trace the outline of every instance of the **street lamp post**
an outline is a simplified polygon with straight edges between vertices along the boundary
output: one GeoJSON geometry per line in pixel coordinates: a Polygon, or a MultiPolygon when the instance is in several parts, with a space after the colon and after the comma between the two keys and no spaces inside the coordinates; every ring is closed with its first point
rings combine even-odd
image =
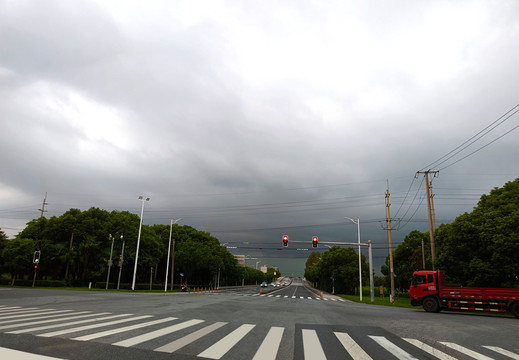
{"type": "MultiPolygon", "coordinates": [[[[181,218],[175,220],[171,220],[170,229],[169,239],[168,250],[167,263],[165,281],[165,286],[164,290],[166,293],[167,289],[168,277],[169,266],[170,252],[171,248],[172,232],[172,225],[183,219],[181,218]]],[[[174,247],[175,245],[173,241],[173,250],[171,276],[171,290],[173,289],[174,269],[174,247]]]]}
{"type": "Polygon", "coordinates": [[[109,280],[110,276],[110,272],[112,264],[112,257],[114,242],[114,236],[113,238],[111,234],[109,234],[109,240],[111,240],[111,247],[110,258],[108,262],[108,270],[106,284],[106,288],[104,289],[108,289],[109,280]]]}
{"type": "Polygon", "coordinates": [[[118,277],[117,290],[119,290],[120,284],[121,275],[124,258],[124,252],[125,242],[122,234],[121,233],[122,247],[122,248],[119,261],[119,273],[118,277]]]}
{"type": "Polygon", "coordinates": [[[139,248],[140,244],[141,231],[143,219],[143,213],[144,205],[145,201],[149,201],[150,200],[149,196],[148,198],[144,198],[143,196],[139,196],[139,200],[143,201],[142,202],[142,203],[139,228],[138,235],[135,260],[134,271],[131,290],[135,290],[136,273],[137,269],[138,261],[139,248]]]}
{"type": "Polygon", "coordinates": [[[347,219],[351,221],[356,224],[357,224],[358,236],[358,245],[359,267],[359,298],[361,302],[362,300],[362,277],[361,258],[361,251],[360,232],[360,219],[355,220],[351,218],[347,217],[344,218],[347,219]]]}

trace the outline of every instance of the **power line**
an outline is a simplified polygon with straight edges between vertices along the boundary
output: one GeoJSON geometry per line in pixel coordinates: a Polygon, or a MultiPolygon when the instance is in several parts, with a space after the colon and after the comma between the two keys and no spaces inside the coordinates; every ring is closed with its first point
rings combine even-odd
{"type": "MultiPolygon", "coordinates": [[[[474,135],[451,151],[431,163],[420,170],[420,171],[424,171],[426,169],[435,168],[449,160],[482,138],[509,119],[519,111],[519,104],[517,104],[496,120],[474,135]]],[[[516,127],[511,130],[497,138],[491,142],[482,147],[461,159],[455,162],[450,165],[443,168],[449,167],[471,155],[485,147],[517,128],[516,127]]]]}

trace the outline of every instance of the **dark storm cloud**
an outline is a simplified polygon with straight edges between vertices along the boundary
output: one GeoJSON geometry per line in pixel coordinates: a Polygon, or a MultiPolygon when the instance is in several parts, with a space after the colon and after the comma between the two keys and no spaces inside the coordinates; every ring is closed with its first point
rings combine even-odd
{"type": "MultiPolygon", "coordinates": [[[[183,223],[211,232],[224,243],[235,244],[234,254],[245,253],[282,269],[284,258],[307,258],[308,250],[279,249],[283,233],[294,239],[310,239],[313,234],[332,241],[356,241],[356,226],[343,217],[360,218],[362,240],[372,239],[379,249],[375,256],[378,269],[388,252],[384,229],[386,186],[390,186],[392,210],[405,226],[392,236],[397,245],[411,229],[428,230],[420,178],[413,180],[415,172],[450,151],[503,114],[518,102],[519,27],[514,22],[519,9],[516,3],[472,2],[397,2],[386,8],[374,3],[355,4],[200,2],[154,2],[145,4],[121,2],[5,1],[0,6],[0,110],[2,117],[0,200],[0,226],[12,237],[31,219],[38,216],[44,194],[48,192],[47,216],[59,215],[73,207],[140,211],[139,194],[149,195],[144,223],[169,223],[170,219],[184,217],[183,223]]],[[[444,170],[434,180],[437,219],[447,222],[476,205],[479,195],[518,177],[517,132],[512,132],[485,149],[444,170]]],[[[519,121],[516,115],[474,146],[474,150],[515,127],[519,121]]]]}

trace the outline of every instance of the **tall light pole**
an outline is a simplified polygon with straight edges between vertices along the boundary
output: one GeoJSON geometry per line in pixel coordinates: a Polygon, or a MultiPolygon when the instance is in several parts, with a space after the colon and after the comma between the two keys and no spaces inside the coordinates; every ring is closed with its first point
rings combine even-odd
{"type": "MultiPolygon", "coordinates": [[[[181,218],[175,220],[171,220],[170,229],[169,239],[168,250],[167,263],[165,281],[165,287],[164,291],[166,292],[167,290],[168,276],[169,266],[170,252],[171,248],[172,232],[172,225],[183,219],[181,218]]],[[[173,287],[174,269],[174,248],[173,249],[172,264],[171,283],[171,287],[173,287]]],[[[174,243],[173,242],[173,247],[174,247],[174,243]]]]}
{"type": "Polygon", "coordinates": [[[122,247],[122,248],[119,260],[119,272],[117,286],[117,290],[119,290],[121,275],[124,258],[124,252],[125,242],[122,234],[121,233],[122,247]]]}
{"type": "Polygon", "coordinates": [[[111,247],[110,258],[108,262],[108,270],[106,284],[106,288],[104,289],[108,289],[109,280],[110,276],[110,272],[112,264],[112,257],[114,242],[114,236],[113,238],[111,234],[109,234],[109,240],[111,240],[111,247]]]}
{"type": "Polygon", "coordinates": [[[358,236],[358,245],[359,267],[359,292],[360,296],[359,298],[361,302],[362,300],[362,277],[361,258],[361,252],[360,233],[360,219],[355,220],[351,218],[347,217],[344,218],[347,219],[351,221],[356,224],[357,224],[358,236]]]}
{"type": "Polygon", "coordinates": [[[149,201],[151,199],[149,198],[144,198],[143,196],[139,196],[139,200],[143,201],[142,202],[142,203],[139,228],[138,235],[136,250],[136,255],[135,260],[134,271],[131,290],[135,290],[136,273],[137,269],[138,259],[139,249],[140,243],[141,231],[143,219],[143,213],[144,205],[145,201],[149,201]]]}

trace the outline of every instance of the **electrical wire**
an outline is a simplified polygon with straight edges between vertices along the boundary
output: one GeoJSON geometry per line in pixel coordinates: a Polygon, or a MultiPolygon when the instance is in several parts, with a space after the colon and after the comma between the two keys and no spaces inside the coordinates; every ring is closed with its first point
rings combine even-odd
{"type": "MultiPolygon", "coordinates": [[[[420,170],[422,171],[436,167],[444,163],[464,150],[482,138],[509,119],[519,111],[519,104],[517,104],[496,120],[477,133],[454,149],[449,152],[438,159],[434,161],[420,170]]],[[[482,149],[478,149],[478,150],[459,160],[460,161],[478,151],[482,149]]],[[[515,128],[494,140],[495,141],[515,129],[515,128]]],[[[491,143],[484,146],[485,147],[491,143]]]]}

